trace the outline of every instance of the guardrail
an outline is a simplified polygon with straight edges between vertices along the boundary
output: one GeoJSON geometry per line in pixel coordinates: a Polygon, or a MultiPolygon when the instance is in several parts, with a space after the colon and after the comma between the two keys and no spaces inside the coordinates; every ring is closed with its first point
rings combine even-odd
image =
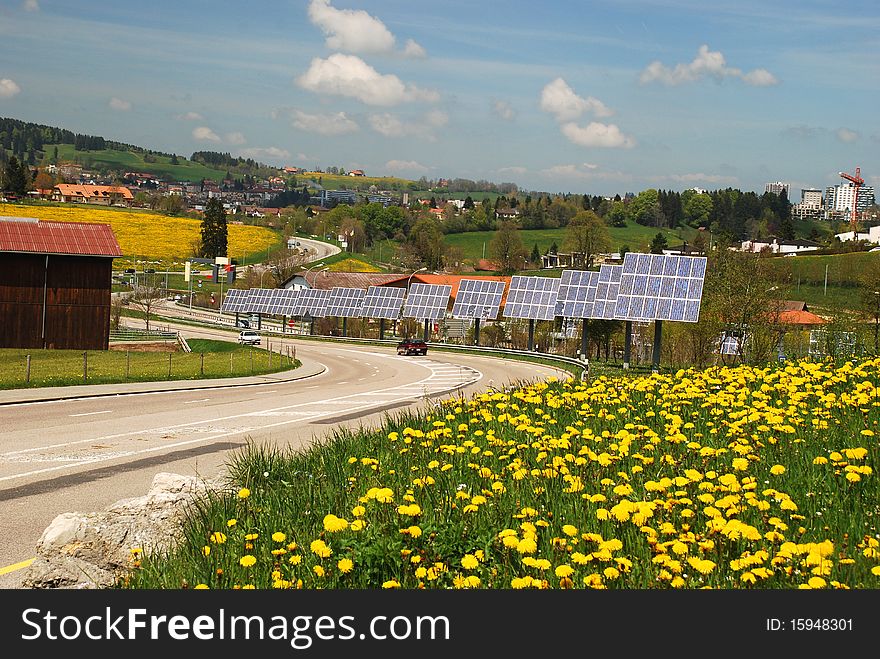
{"type": "Polygon", "coordinates": [[[135,341],[178,341],[178,332],[172,331],[152,331],[133,329],[115,330],[110,332],[109,339],[112,342],[135,341]]]}

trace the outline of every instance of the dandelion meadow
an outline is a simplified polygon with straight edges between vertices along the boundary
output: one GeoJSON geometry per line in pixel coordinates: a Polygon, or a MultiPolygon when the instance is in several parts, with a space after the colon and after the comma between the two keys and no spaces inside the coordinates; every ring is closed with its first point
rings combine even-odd
{"type": "MultiPolygon", "coordinates": [[[[185,258],[191,255],[191,246],[200,237],[200,220],[184,217],[175,217],[147,211],[131,211],[92,207],[84,205],[43,205],[25,206],[0,203],[0,216],[29,217],[50,221],[102,223],[110,225],[124,255],[153,259],[185,258]]],[[[230,224],[228,228],[229,254],[237,256],[263,252],[278,242],[278,237],[270,230],[263,227],[230,224]]]]}
{"type": "Polygon", "coordinates": [[[423,414],[387,417],[382,429],[341,432],[300,453],[251,447],[229,464],[233,489],[200,502],[175,550],[165,556],[140,554],[124,588],[522,589],[859,589],[880,587],[878,459],[878,359],[838,363],[805,361],[767,368],[743,367],[680,371],[674,374],[525,383],[515,388],[441,402],[423,414]]]}

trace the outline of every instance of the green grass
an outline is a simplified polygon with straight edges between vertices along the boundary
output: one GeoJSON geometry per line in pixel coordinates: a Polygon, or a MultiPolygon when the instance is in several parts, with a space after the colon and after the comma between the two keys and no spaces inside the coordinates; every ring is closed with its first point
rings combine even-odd
{"type": "MultiPolygon", "coordinates": [[[[651,241],[659,231],[665,235],[670,246],[680,244],[686,239],[691,239],[696,231],[687,227],[675,231],[652,228],[630,223],[627,227],[609,228],[612,250],[617,250],[626,245],[633,251],[648,252],[651,241]]],[[[474,261],[483,258],[491,259],[491,241],[496,233],[492,231],[449,234],[445,236],[445,244],[461,249],[463,258],[474,261]]],[[[542,255],[555,243],[560,251],[564,251],[565,229],[519,230],[519,236],[529,254],[536,243],[542,255]]]]}
{"type": "Polygon", "coordinates": [[[224,342],[193,340],[189,343],[193,352],[138,352],[133,344],[130,352],[113,350],[107,351],[85,351],[69,350],[0,349],[0,389],[32,388],[92,384],[239,377],[284,371],[296,367],[298,363],[278,354],[271,354],[265,350],[224,342]],[[30,372],[28,381],[28,356],[30,356],[30,372]]]}
{"type": "Polygon", "coordinates": [[[251,445],[229,460],[229,489],[202,497],[183,525],[180,544],[166,554],[146,555],[121,586],[135,589],[230,588],[497,588],[720,589],[877,588],[880,583],[877,531],[880,410],[861,389],[861,382],[878,383],[878,363],[790,363],[785,369],[745,367],[628,378],[604,377],[585,386],[572,381],[542,383],[443,401],[424,412],[387,415],[380,427],[336,431],[301,451],[251,445]]]}
{"type": "Polygon", "coordinates": [[[179,165],[171,165],[169,157],[155,155],[157,163],[145,163],[142,153],[112,150],[90,151],[76,151],[73,144],[60,144],[58,145],[44,145],[45,154],[50,154],[57,147],[59,161],[79,161],[86,169],[103,167],[116,170],[120,169],[155,174],[159,177],[167,176],[177,181],[199,181],[203,179],[222,181],[227,172],[210,168],[178,156],[179,165]]]}

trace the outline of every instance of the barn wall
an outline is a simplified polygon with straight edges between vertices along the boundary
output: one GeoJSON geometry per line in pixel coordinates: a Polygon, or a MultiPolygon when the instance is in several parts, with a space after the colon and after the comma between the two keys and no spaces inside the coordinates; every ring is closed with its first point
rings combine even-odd
{"type": "Polygon", "coordinates": [[[99,350],[107,349],[109,340],[112,258],[52,255],[48,256],[48,271],[46,267],[46,255],[2,253],[0,257],[0,347],[15,348],[41,348],[99,350]],[[44,281],[45,285],[45,334],[43,317],[44,281]]]}

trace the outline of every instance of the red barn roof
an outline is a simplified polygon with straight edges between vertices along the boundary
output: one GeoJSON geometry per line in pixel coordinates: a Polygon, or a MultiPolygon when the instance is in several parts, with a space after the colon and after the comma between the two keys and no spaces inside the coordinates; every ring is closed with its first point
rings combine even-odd
{"type": "Polygon", "coordinates": [[[118,242],[109,225],[92,223],[43,221],[27,218],[0,219],[0,252],[116,257],[122,257],[122,252],[118,242]]]}

